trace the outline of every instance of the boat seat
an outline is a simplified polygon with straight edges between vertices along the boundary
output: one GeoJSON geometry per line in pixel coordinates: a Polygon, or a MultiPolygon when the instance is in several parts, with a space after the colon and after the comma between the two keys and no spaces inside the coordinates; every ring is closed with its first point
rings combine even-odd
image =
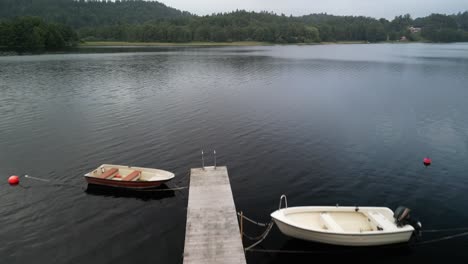
{"type": "Polygon", "coordinates": [[[331,217],[331,215],[325,212],[321,212],[323,213],[320,213],[320,217],[324,223],[327,229],[331,231],[338,232],[343,232],[343,230],[341,226],[331,217]]]}
{"type": "Polygon", "coordinates": [[[117,168],[110,168],[110,169],[102,173],[101,175],[97,176],[99,178],[106,179],[112,176],[119,171],[118,170],[117,168]]]}
{"type": "Polygon", "coordinates": [[[138,171],[136,170],[134,171],[123,178],[122,177],[122,181],[136,181],[141,175],[141,171],[138,171]]]}
{"type": "Polygon", "coordinates": [[[396,228],[395,224],[388,220],[385,216],[378,212],[369,212],[368,215],[369,219],[375,223],[373,224],[375,224],[380,227],[387,231],[388,230],[392,230],[396,228]]]}

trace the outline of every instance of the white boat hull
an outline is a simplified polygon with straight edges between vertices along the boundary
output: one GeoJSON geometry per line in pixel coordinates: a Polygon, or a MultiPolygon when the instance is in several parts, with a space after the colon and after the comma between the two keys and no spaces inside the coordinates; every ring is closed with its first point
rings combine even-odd
{"type": "Polygon", "coordinates": [[[359,208],[359,212],[355,212],[355,207],[293,207],[279,210],[271,214],[273,219],[281,232],[286,235],[291,237],[309,241],[344,246],[376,246],[408,242],[412,235],[414,228],[408,225],[402,227],[392,226],[392,222],[385,219],[381,219],[383,228],[377,223],[373,223],[372,216],[369,216],[369,212],[388,218],[392,212],[389,208],[369,207],[359,208]],[[321,218],[326,218],[333,222],[331,226],[325,227],[326,223],[320,221],[321,218]],[[320,214],[328,214],[329,216],[320,218],[320,214]],[[335,220],[328,218],[331,216],[337,219],[335,220]]]}

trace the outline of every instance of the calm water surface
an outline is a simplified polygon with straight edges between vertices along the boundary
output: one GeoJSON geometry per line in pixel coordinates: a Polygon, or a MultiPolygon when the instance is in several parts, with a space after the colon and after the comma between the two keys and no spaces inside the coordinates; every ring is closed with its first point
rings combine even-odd
{"type": "MultiPolygon", "coordinates": [[[[468,103],[468,44],[433,45],[429,44],[377,44],[371,45],[281,46],[261,47],[108,49],[88,49],[75,54],[64,54],[0,57],[0,252],[3,263],[182,263],[187,199],[187,191],[137,194],[87,189],[82,175],[103,163],[125,164],[166,169],[176,173],[176,179],[167,186],[187,186],[189,168],[201,166],[199,150],[218,151],[218,163],[228,166],[237,209],[257,220],[267,222],[272,211],[276,210],[280,194],[287,194],[289,205],[361,205],[386,206],[394,209],[399,205],[410,207],[426,229],[468,227],[468,103]],[[22,178],[21,186],[11,187],[5,182],[11,174],[28,175],[50,180],[46,182],[22,178]],[[433,158],[433,165],[427,168],[421,164],[424,156],[433,158]]],[[[303,263],[322,258],[326,260],[355,259],[370,263],[416,262],[438,263],[449,258],[455,263],[467,263],[468,236],[432,244],[354,250],[305,242],[285,237],[275,228],[260,248],[315,251],[306,255],[247,253],[248,263],[303,263]]],[[[424,233],[422,239],[429,240],[454,233],[424,233]]],[[[256,235],[263,231],[247,224],[247,233],[256,235]]],[[[212,155],[206,155],[207,164],[212,162],[212,155]]]]}

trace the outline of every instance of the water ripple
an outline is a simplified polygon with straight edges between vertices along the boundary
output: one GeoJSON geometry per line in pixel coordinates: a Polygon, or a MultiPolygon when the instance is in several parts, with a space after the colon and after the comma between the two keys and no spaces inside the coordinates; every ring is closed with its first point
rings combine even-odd
{"type": "MultiPolygon", "coordinates": [[[[97,54],[91,49],[81,54],[66,54],[0,57],[0,132],[0,175],[27,174],[67,185],[54,185],[26,180],[21,181],[24,188],[0,185],[0,213],[5,216],[0,219],[2,242],[0,247],[5,263],[45,262],[52,263],[152,263],[157,262],[180,263],[183,247],[187,193],[177,193],[171,197],[147,200],[130,197],[85,193],[82,175],[103,163],[146,166],[166,169],[176,172],[174,184],[187,185],[189,168],[200,166],[203,148],[207,165],[213,163],[213,149],[217,151],[218,164],[228,165],[237,208],[258,219],[265,219],[276,208],[279,195],[287,193],[291,205],[335,204],[388,206],[407,205],[429,225],[447,226],[468,220],[466,188],[468,182],[464,166],[468,153],[467,63],[462,53],[468,51],[468,45],[383,45],[353,45],[132,49],[119,54],[106,49],[97,54]],[[426,169],[420,162],[425,155],[433,157],[434,165],[426,169]]],[[[440,246],[440,256],[463,254],[450,247],[440,246]]],[[[270,242],[276,247],[288,241],[276,232],[270,242]]],[[[404,258],[418,258],[429,251],[421,249],[404,258]]],[[[265,257],[252,262],[269,262],[265,257]]],[[[396,255],[391,261],[403,259],[396,255]]]]}

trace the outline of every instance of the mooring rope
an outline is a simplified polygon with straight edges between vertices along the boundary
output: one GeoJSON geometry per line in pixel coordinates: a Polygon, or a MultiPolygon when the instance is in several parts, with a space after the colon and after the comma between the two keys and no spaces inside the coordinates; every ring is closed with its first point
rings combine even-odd
{"type": "Polygon", "coordinates": [[[28,175],[23,176],[26,178],[28,178],[41,181],[46,182],[50,182],[50,180],[46,179],[39,178],[30,176],[28,175]]]}
{"type": "MultiPolygon", "coordinates": [[[[245,232],[241,231],[243,236],[250,240],[256,240],[256,242],[249,246],[243,249],[247,252],[271,253],[292,254],[308,254],[331,253],[335,255],[336,251],[322,251],[294,250],[287,250],[265,249],[259,249],[253,248],[265,240],[269,234],[274,224],[273,220],[267,224],[259,222],[247,217],[242,213],[237,213],[240,217],[240,221],[246,220],[258,226],[267,227],[262,234],[256,237],[248,236],[245,232]]],[[[411,244],[413,246],[417,246],[431,244],[438,242],[452,239],[461,237],[468,236],[468,231],[457,234],[442,237],[425,241],[421,241],[411,244]]],[[[422,233],[437,233],[444,232],[463,231],[468,230],[468,228],[451,228],[449,229],[439,229],[423,230],[422,233]]]]}
{"type": "Polygon", "coordinates": [[[430,244],[442,241],[456,238],[466,236],[468,236],[468,232],[462,232],[464,233],[454,234],[456,235],[445,236],[443,237],[430,240],[422,241],[419,242],[414,244],[415,246],[427,244],[430,244]]]}
{"type": "Polygon", "coordinates": [[[274,224],[274,222],[270,222],[270,224],[268,226],[263,233],[255,237],[250,236],[248,235],[244,232],[243,231],[242,235],[250,240],[255,241],[257,241],[261,239],[265,239],[263,238],[266,237],[267,234],[264,234],[268,231],[269,233],[269,229],[271,229],[270,225],[274,224]]]}
{"type": "Polygon", "coordinates": [[[462,227],[460,228],[441,229],[437,229],[427,230],[422,230],[422,233],[436,233],[445,232],[462,231],[468,231],[468,227],[462,227]]]}
{"type": "Polygon", "coordinates": [[[270,223],[264,223],[258,222],[247,217],[239,212],[237,214],[244,219],[256,225],[263,227],[267,227],[270,223]]]}
{"type": "MultiPolygon", "coordinates": [[[[61,181],[55,181],[53,182],[49,179],[40,178],[27,175],[24,175],[25,178],[36,180],[44,182],[46,182],[50,183],[54,185],[58,185],[72,187],[83,188],[83,186],[81,185],[77,185],[68,183],[61,181]]],[[[28,188],[30,187],[29,185],[28,188]]]]}
{"type": "Polygon", "coordinates": [[[242,235],[246,238],[252,241],[256,241],[260,239],[261,239],[261,238],[263,234],[259,235],[260,236],[253,237],[248,235],[244,232],[242,232],[242,235]]]}
{"type": "Polygon", "coordinates": [[[272,228],[275,222],[271,221],[267,224],[256,221],[249,218],[244,215],[242,211],[237,213],[238,214],[240,222],[240,231],[242,236],[248,238],[249,240],[253,240],[257,241],[245,249],[246,251],[254,247],[263,241],[268,235],[272,228]],[[258,226],[265,227],[267,227],[266,228],[262,234],[258,236],[254,237],[247,235],[243,230],[243,221],[244,219],[258,226]]]}
{"type": "Polygon", "coordinates": [[[265,249],[259,249],[251,248],[253,249],[245,250],[249,252],[268,253],[272,253],[291,254],[335,254],[340,253],[351,252],[352,250],[351,249],[347,250],[338,250],[340,251],[332,250],[285,250],[265,249]]]}
{"type": "MultiPolygon", "coordinates": [[[[245,249],[245,251],[251,252],[264,253],[290,254],[335,254],[338,252],[333,250],[328,251],[306,250],[293,250],[271,249],[262,249],[252,248],[254,247],[264,240],[264,237],[262,240],[245,249]]],[[[468,232],[458,234],[430,240],[418,242],[419,243],[412,244],[412,246],[419,246],[436,243],[441,241],[448,240],[460,237],[467,236],[468,236],[468,232]]],[[[340,253],[350,252],[353,250],[340,250],[340,253]]]]}
{"type": "Polygon", "coordinates": [[[261,238],[256,242],[249,246],[250,247],[245,248],[245,251],[247,251],[251,249],[262,242],[268,235],[272,228],[274,224],[274,223],[272,220],[264,232],[261,236],[261,238]]]}
{"type": "MultiPolygon", "coordinates": [[[[25,178],[31,179],[44,182],[50,183],[56,185],[61,185],[66,186],[83,188],[83,186],[79,185],[69,184],[71,183],[65,183],[60,181],[56,182],[57,181],[52,182],[50,179],[46,179],[37,177],[30,176],[28,175],[24,175],[25,178]]],[[[172,191],[176,191],[186,189],[188,188],[188,186],[184,186],[180,187],[176,185],[176,187],[174,188],[157,189],[143,190],[138,190],[138,192],[159,192],[172,191]]]]}

